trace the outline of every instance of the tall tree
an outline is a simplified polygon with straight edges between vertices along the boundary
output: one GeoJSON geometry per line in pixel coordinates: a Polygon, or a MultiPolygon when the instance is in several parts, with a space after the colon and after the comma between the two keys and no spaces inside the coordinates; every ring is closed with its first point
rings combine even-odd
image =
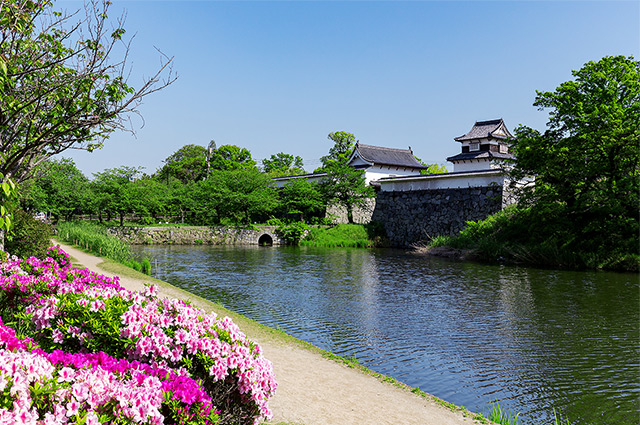
{"type": "Polygon", "coordinates": [[[158,171],[158,177],[167,179],[170,176],[178,179],[185,183],[197,181],[201,180],[207,177],[207,157],[208,153],[206,148],[197,145],[189,144],[184,146],[166,158],[164,166],[158,171]]]}
{"type": "Polygon", "coordinates": [[[85,5],[86,14],[77,13],[70,15],[53,11],[52,1],[0,0],[0,119],[0,150],[4,155],[0,161],[0,172],[5,178],[19,182],[28,176],[31,169],[51,156],[72,148],[92,150],[101,147],[104,139],[114,130],[130,128],[126,125],[130,113],[135,113],[143,97],[166,86],[174,80],[171,76],[163,82],[159,81],[170,60],[161,65],[160,70],[136,89],[128,85],[127,76],[130,70],[127,61],[128,44],[122,40],[125,33],[122,20],[116,21],[114,29],[108,17],[109,1],[91,1],[85,5]],[[121,57],[113,57],[120,51],[121,57]]]}
{"type": "Polygon", "coordinates": [[[255,168],[250,168],[215,172],[207,181],[210,193],[218,201],[217,206],[219,219],[225,219],[229,222],[234,223],[249,224],[253,221],[262,221],[268,218],[277,205],[277,198],[275,190],[271,185],[271,181],[265,174],[260,172],[255,168]]]}
{"type": "Polygon", "coordinates": [[[304,174],[305,172],[303,168],[303,159],[299,156],[295,156],[281,152],[277,154],[272,154],[269,159],[262,159],[263,171],[271,177],[277,177],[304,174]]]}
{"type": "Polygon", "coordinates": [[[355,207],[363,206],[368,198],[374,197],[375,193],[372,187],[365,185],[364,170],[358,170],[348,165],[348,161],[353,151],[355,145],[356,139],[354,135],[343,131],[328,134],[328,138],[334,141],[334,145],[329,151],[329,155],[325,156],[321,158],[323,165],[320,170],[327,173],[327,177],[321,183],[321,189],[325,197],[326,202],[337,204],[344,207],[347,211],[348,222],[353,224],[353,212],[355,207]]]}
{"type": "Polygon", "coordinates": [[[320,158],[323,164],[316,172],[324,171],[325,167],[336,163],[346,165],[352,153],[355,146],[356,140],[355,136],[353,134],[343,131],[331,132],[327,137],[335,143],[329,150],[329,154],[320,158]]]}
{"type": "Polygon", "coordinates": [[[256,163],[252,158],[250,151],[248,149],[239,147],[234,145],[223,145],[213,150],[210,159],[210,167],[212,171],[217,170],[226,170],[249,169],[256,168],[256,163]]]}
{"type": "Polygon", "coordinates": [[[134,179],[141,173],[141,169],[132,167],[123,166],[115,169],[107,169],[102,172],[94,174],[94,185],[96,194],[101,201],[100,210],[109,214],[116,213],[119,217],[121,227],[124,223],[124,216],[135,211],[140,211],[144,205],[144,199],[140,198],[133,183],[134,179]]]}
{"type": "Polygon", "coordinates": [[[54,159],[52,158],[40,165],[38,172],[38,178],[28,182],[28,185],[21,185],[21,196],[26,197],[25,201],[26,205],[35,210],[52,214],[56,222],[61,217],[70,220],[74,213],[82,211],[90,197],[89,192],[89,182],[87,178],[77,167],[72,159],[66,158],[54,159]]]}
{"type": "MultiPolygon", "coordinates": [[[[174,81],[169,65],[171,60],[165,60],[157,72],[143,82],[137,90],[129,86],[127,80],[130,70],[127,59],[129,44],[122,39],[125,33],[122,18],[112,24],[108,17],[109,1],[90,1],[85,4],[84,13],[69,14],[53,11],[53,1],[0,0],[0,183],[21,182],[29,176],[32,169],[50,157],[71,148],[92,150],[100,147],[112,131],[131,129],[127,124],[129,116],[136,113],[143,97],[160,89],[174,81]]],[[[0,229],[0,246],[4,237],[8,215],[3,213],[0,229]]],[[[4,211],[8,205],[0,198],[0,208],[4,211]]]]}
{"type": "Polygon", "coordinates": [[[323,215],[327,207],[318,183],[312,182],[303,178],[292,179],[283,187],[279,189],[280,206],[284,214],[289,215],[297,214],[304,220],[323,215]]]}
{"type": "Polygon", "coordinates": [[[542,133],[523,125],[516,129],[513,151],[517,159],[513,175],[517,178],[535,175],[535,184],[522,190],[523,201],[550,216],[564,219],[562,229],[571,231],[566,243],[574,247],[593,251],[614,250],[624,246],[630,252],[638,251],[638,211],[640,183],[640,64],[629,56],[603,57],[599,62],[588,62],[579,70],[573,72],[574,80],[563,83],[553,92],[538,92],[534,105],[542,109],[550,109],[548,128],[542,133]]]}

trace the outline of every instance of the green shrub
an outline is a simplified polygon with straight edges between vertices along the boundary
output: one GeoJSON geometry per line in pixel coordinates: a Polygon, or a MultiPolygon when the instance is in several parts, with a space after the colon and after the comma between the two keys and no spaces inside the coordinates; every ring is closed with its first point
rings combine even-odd
{"type": "MultiPolygon", "coordinates": [[[[488,261],[505,261],[554,267],[579,269],[586,268],[637,271],[640,267],[640,257],[636,244],[624,242],[612,248],[608,242],[595,240],[588,243],[584,242],[584,235],[577,235],[572,232],[571,217],[565,216],[562,205],[554,205],[543,208],[523,208],[513,205],[480,221],[466,223],[466,227],[456,236],[441,236],[431,239],[430,246],[448,246],[453,248],[474,250],[480,259],[488,261]]],[[[629,235],[629,240],[633,240],[634,235],[629,235]]]]}
{"type": "Polygon", "coordinates": [[[276,229],[277,232],[287,243],[296,245],[300,243],[301,240],[309,228],[306,224],[300,221],[296,221],[285,225],[282,225],[276,229]]]}
{"type": "Polygon", "coordinates": [[[156,222],[153,218],[149,216],[145,216],[140,219],[138,223],[139,224],[143,226],[151,226],[156,224],[156,222]]]}
{"type": "Polygon", "coordinates": [[[149,259],[148,258],[144,258],[141,263],[141,269],[142,273],[149,275],[151,274],[151,264],[149,259]]]}
{"type": "Polygon", "coordinates": [[[123,264],[128,267],[140,272],[142,268],[140,263],[137,261],[133,260],[129,260],[122,263],[123,264]]]}
{"type": "Polygon", "coordinates": [[[7,252],[20,258],[27,258],[33,256],[40,258],[45,258],[49,246],[51,246],[51,239],[53,235],[53,231],[51,225],[37,220],[30,214],[21,210],[14,212],[13,231],[13,235],[11,239],[7,238],[5,244],[5,248],[7,252]]]}
{"type": "Polygon", "coordinates": [[[283,221],[278,218],[275,218],[273,217],[268,220],[267,219],[266,225],[269,226],[273,226],[278,227],[283,225],[283,221]]]}
{"type": "Polygon", "coordinates": [[[376,246],[376,241],[370,238],[370,234],[369,227],[365,225],[355,224],[341,224],[328,228],[311,228],[303,240],[299,241],[301,245],[331,247],[361,247],[363,248],[376,246]]]}

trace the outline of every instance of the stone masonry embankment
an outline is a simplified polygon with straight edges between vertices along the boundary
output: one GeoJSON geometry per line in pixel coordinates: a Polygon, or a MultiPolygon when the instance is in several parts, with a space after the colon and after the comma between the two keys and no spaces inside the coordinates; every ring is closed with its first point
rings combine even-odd
{"type": "Polygon", "coordinates": [[[275,231],[275,227],[264,227],[256,230],[237,227],[179,227],[111,227],[106,230],[109,234],[131,244],[150,244],[201,245],[255,245],[268,244],[281,245],[285,243],[275,231]]]}
{"type": "Polygon", "coordinates": [[[454,235],[465,227],[466,222],[481,220],[502,209],[503,188],[499,186],[463,188],[418,190],[412,191],[382,191],[378,193],[372,220],[383,224],[390,242],[393,246],[407,247],[415,243],[428,240],[433,237],[443,235],[454,235]]]}

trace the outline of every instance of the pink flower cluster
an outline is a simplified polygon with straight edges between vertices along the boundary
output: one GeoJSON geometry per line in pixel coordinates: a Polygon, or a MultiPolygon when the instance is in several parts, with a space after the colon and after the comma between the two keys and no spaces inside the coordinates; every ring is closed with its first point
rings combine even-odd
{"type": "Polygon", "coordinates": [[[183,419],[190,420],[195,414],[204,419],[203,423],[216,423],[216,413],[213,409],[211,399],[191,377],[177,375],[172,371],[152,367],[143,363],[115,359],[103,353],[77,354],[65,353],[59,350],[49,354],[37,348],[29,352],[27,348],[34,343],[16,338],[13,329],[5,327],[0,320],[0,406],[13,406],[10,408],[0,408],[0,424],[14,424],[21,423],[39,425],[75,423],[81,419],[87,424],[96,424],[108,421],[123,421],[142,424],[164,424],[165,418],[161,412],[168,397],[183,405],[176,414],[183,413],[183,419]],[[191,407],[194,413],[184,415],[191,407]]]}
{"type": "Polygon", "coordinates": [[[261,416],[271,417],[271,412],[267,405],[267,400],[276,388],[276,383],[271,363],[262,356],[260,347],[252,343],[228,317],[220,319],[214,313],[206,314],[201,310],[175,299],[161,299],[152,297],[144,300],[135,300],[127,312],[122,315],[123,327],[119,336],[129,339],[136,344],[129,349],[130,358],[145,360],[155,359],[160,365],[179,366],[184,356],[202,358],[213,381],[222,381],[231,373],[237,377],[240,394],[247,394],[259,408],[261,416]]]}
{"type": "MultiPolygon", "coordinates": [[[[59,350],[47,355],[46,359],[62,381],[74,386],[77,381],[83,383],[76,392],[95,384],[96,394],[105,394],[99,383],[107,377],[115,383],[108,396],[111,403],[120,406],[118,412],[137,423],[162,423],[157,406],[163,392],[172,394],[174,399],[187,404],[184,414],[189,414],[189,405],[210,406],[211,400],[200,388],[208,388],[216,382],[233,382],[248,408],[248,418],[257,423],[261,417],[272,417],[267,402],[277,387],[271,363],[263,357],[260,347],[249,340],[229,318],[219,318],[213,313],[208,314],[182,301],[157,298],[157,287],[151,286],[143,293],[126,290],[119,285],[117,278],[113,279],[84,270],[70,268],[67,255],[59,249],[53,253],[56,258],[19,260],[12,258],[0,263],[0,291],[4,291],[9,302],[23,305],[24,316],[33,324],[35,341],[46,342],[46,346],[64,348],[69,344],[79,344],[85,352],[87,343],[105,327],[114,328],[116,343],[123,345],[127,360],[117,360],[105,354],[66,354],[59,350]],[[136,394],[127,396],[130,404],[118,401],[125,388],[135,388],[136,394]],[[76,323],[69,313],[81,308],[83,320],[76,323]],[[207,376],[189,376],[195,369],[207,371],[207,376]],[[103,323],[107,313],[119,312],[109,323],[103,323]],[[98,369],[102,370],[101,375],[90,374],[98,369]],[[200,385],[192,379],[204,380],[200,385]]],[[[37,350],[28,354],[26,349],[32,342],[9,337],[7,327],[0,326],[0,339],[7,347],[0,351],[17,350],[12,356],[18,361],[17,354],[38,356],[37,350]]],[[[82,405],[63,406],[66,413],[83,414],[94,411],[86,409],[99,401],[70,390],[59,394],[82,405]]],[[[45,372],[43,380],[50,379],[45,372]]]]}

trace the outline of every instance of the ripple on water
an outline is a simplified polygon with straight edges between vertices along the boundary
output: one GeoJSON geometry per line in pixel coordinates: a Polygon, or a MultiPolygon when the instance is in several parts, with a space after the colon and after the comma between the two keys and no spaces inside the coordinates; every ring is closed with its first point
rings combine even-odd
{"type": "Polygon", "coordinates": [[[295,336],[343,356],[356,356],[362,364],[459,405],[486,413],[495,400],[529,423],[551,423],[554,407],[567,416],[573,425],[596,424],[637,424],[640,413],[640,308],[640,291],[637,276],[608,273],[569,272],[449,262],[394,251],[288,248],[261,249],[218,247],[136,247],[158,265],[159,277],[270,326],[278,327],[295,336]]]}

